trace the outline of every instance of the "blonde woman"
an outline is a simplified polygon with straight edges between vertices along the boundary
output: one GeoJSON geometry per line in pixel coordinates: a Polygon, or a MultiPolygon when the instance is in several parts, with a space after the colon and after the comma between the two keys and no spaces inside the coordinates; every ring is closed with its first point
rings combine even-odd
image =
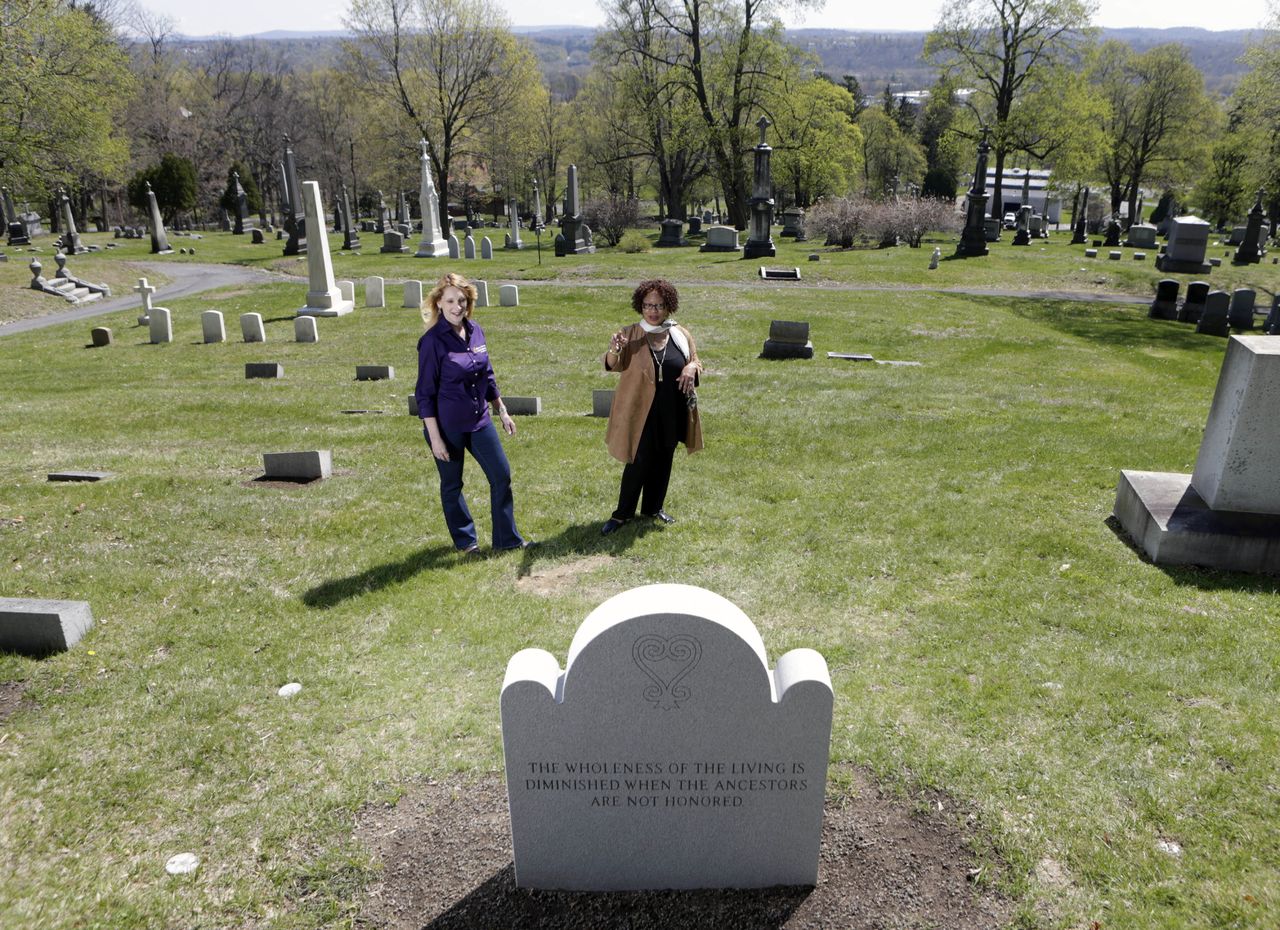
{"type": "Polygon", "coordinates": [[[464,451],[470,451],[489,481],[494,550],[521,549],[530,545],[516,529],[510,467],[493,421],[495,415],[508,435],[514,435],[517,429],[501,398],[481,327],[471,319],[477,296],[476,288],[462,275],[450,273],[443,276],[429,294],[422,314],[427,329],[418,342],[419,368],[415,394],[426,437],[440,475],[440,494],[445,519],[455,547],[464,554],[477,554],[479,549],[474,522],[462,492],[464,451]]]}

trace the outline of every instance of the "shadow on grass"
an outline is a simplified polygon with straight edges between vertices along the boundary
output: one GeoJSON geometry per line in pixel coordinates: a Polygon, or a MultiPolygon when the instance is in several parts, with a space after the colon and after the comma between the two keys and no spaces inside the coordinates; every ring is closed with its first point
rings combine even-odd
{"type": "Polygon", "coordinates": [[[810,887],[777,887],[764,889],[688,891],[581,893],[519,889],[514,884],[514,865],[509,865],[492,876],[442,914],[424,925],[422,930],[451,930],[455,928],[499,927],[539,928],[544,927],[626,928],[630,930],[731,927],[737,930],[779,930],[812,892],[810,887]]]}
{"type": "Polygon", "coordinates": [[[1280,594],[1280,577],[1225,570],[1193,565],[1175,565],[1154,563],[1125,530],[1114,514],[1105,518],[1104,523],[1138,558],[1163,572],[1176,584],[1196,587],[1205,591],[1228,590],[1261,593],[1280,594]]]}
{"type": "Polygon", "coordinates": [[[421,549],[398,561],[375,566],[357,574],[324,582],[302,594],[302,602],[308,606],[319,609],[327,609],[348,600],[407,580],[419,573],[447,563],[456,563],[456,550],[451,546],[432,546],[421,549]]]}
{"type": "Polygon", "coordinates": [[[1128,347],[1145,344],[1167,349],[1198,350],[1214,347],[1224,350],[1226,339],[1196,333],[1194,325],[1165,320],[1152,320],[1137,305],[1128,305],[1122,309],[1114,306],[1058,301],[1009,299],[1007,304],[1011,312],[1022,319],[1046,325],[1066,335],[1098,344],[1120,347],[1128,347]]]}
{"type": "Polygon", "coordinates": [[[603,521],[572,525],[554,536],[538,541],[537,545],[524,550],[517,577],[523,578],[531,574],[535,563],[540,560],[549,560],[568,555],[586,555],[600,553],[611,555],[621,554],[647,533],[662,529],[662,525],[644,517],[636,517],[608,536],[601,536],[600,531],[603,521]]]}

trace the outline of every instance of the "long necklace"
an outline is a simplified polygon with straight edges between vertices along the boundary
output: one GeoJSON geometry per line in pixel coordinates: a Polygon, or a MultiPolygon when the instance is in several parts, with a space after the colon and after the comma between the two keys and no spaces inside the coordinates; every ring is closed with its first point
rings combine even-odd
{"type": "Polygon", "coordinates": [[[657,366],[657,382],[663,381],[663,365],[670,342],[670,337],[668,336],[667,340],[664,342],[660,356],[650,342],[649,348],[657,366]]]}

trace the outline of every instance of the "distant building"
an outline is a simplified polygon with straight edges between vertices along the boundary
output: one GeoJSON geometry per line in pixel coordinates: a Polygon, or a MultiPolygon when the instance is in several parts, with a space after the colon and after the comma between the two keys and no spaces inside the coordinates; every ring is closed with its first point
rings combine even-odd
{"type": "MultiPolygon", "coordinates": [[[[1047,170],[1006,168],[1003,174],[1001,190],[1002,212],[1016,212],[1023,203],[1024,184],[1028,189],[1027,202],[1035,213],[1045,216],[1047,221],[1055,224],[1059,222],[1061,207],[1060,197],[1050,192],[1051,172],[1047,170]],[[1030,180],[1026,183],[1029,174],[1030,180]]],[[[994,191],[995,169],[988,168],[986,182],[986,192],[989,198],[994,191]]]]}

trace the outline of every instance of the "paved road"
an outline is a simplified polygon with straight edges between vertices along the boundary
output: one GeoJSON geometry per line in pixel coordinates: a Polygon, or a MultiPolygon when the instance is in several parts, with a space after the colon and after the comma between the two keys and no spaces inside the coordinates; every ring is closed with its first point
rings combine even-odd
{"type": "MultiPolygon", "coordinates": [[[[185,297],[223,286],[243,284],[275,283],[300,280],[255,268],[218,264],[148,262],[133,262],[145,271],[164,274],[173,279],[167,284],[159,287],[153,297],[155,305],[163,306],[164,301],[185,297]]],[[[7,335],[89,318],[129,308],[141,309],[140,296],[131,293],[34,318],[26,319],[0,325],[0,337],[7,335]]]]}

